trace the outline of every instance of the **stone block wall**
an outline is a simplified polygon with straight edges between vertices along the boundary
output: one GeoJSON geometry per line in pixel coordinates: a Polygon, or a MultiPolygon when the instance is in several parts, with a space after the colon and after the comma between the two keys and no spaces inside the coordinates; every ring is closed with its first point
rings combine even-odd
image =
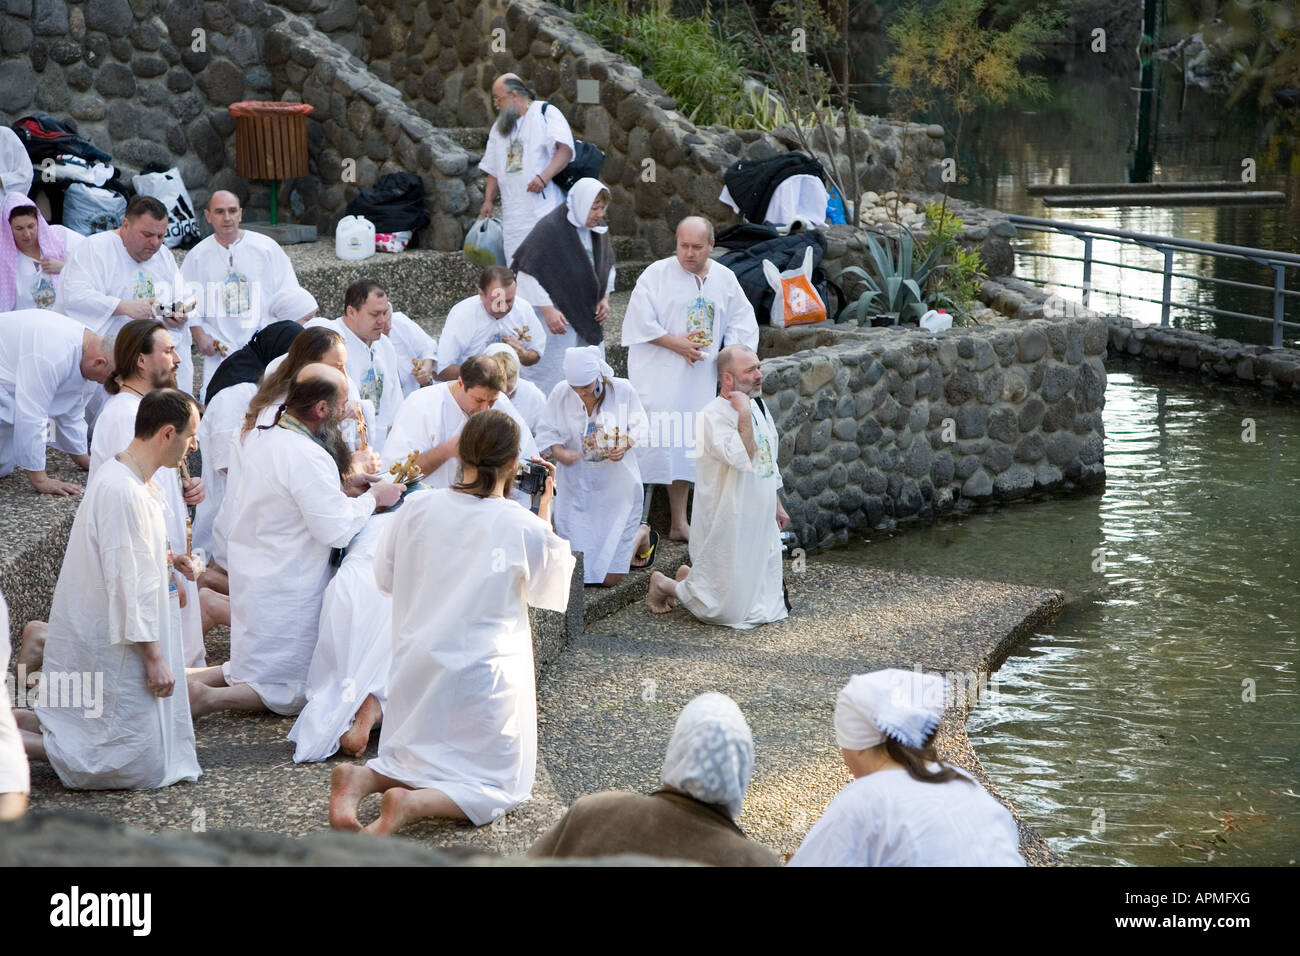
{"type": "Polygon", "coordinates": [[[779,461],[792,528],[806,547],[847,541],[850,533],[890,527],[900,521],[936,515],[975,503],[1016,499],[1032,493],[1070,491],[1104,482],[1102,412],[1106,379],[1107,326],[1101,318],[1043,319],[929,333],[917,330],[763,330],[763,391],[780,432],[779,461]]]}

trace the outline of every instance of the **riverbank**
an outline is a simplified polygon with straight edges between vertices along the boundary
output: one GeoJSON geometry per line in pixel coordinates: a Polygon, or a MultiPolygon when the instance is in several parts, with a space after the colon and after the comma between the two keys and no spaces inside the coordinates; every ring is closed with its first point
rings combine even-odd
{"type": "MultiPolygon", "coordinates": [[[[616,788],[647,791],[656,787],[666,744],[679,709],[699,692],[718,689],[736,698],[755,732],[756,770],[740,824],[750,836],[782,855],[792,853],[836,791],[850,780],[836,749],[832,721],[835,694],[849,675],[888,666],[934,670],[961,676],[995,671],[1012,647],[1061,610],[1058,592],[990,582],[855,570],[814,555],[801,573],[787,574],[795,612],[785,621],[746,632],[701,625],[682,610],[654,617],[643,604],[645,574],[625,578],[624,606],[594,621],[542,673],[538,684],[540,759],[533,800],[485,828],[446,822],[420,822],[394,839],[391,858],[367,850],[363,862],[398,862],[409,858],[408,845],[451,848],[457,853],[521,854],[583,793],[616,788]]],[[[196,726],[203,777],[195,783],[142,792],[76,792],[64,790],[47,764],[33,766],[32,809],[88,811],[161,836],[199,829],[254,831],[241,844],[256,847],[264,834],[298,837],[325,832],[329,775],[339,758],[317,764],[295,765],[286,734],[293,720],[274,716],[223,714],[202,718],[196,726]]],[[[964,729],[970,702],[954,699],[938,732],[940,755],[971,772],[997,796],[971,748],[964,729]]],[[[49,850],[49,826],[0,839],[0,857],[28,853],[33,841],[49,850]]],[[[1036,833],[1021,822],[1022,852],[1034,866],[1061,863],[1036,833]]],[[[656,564],[673,568],[685,551],[669,546],[656,564]]],[[[67,823],[68,854],[86,831],[67,823]]],[[[210,641],[210,660],[222,660],[228,644],[210,641]]],[[[363,823],[377,816],[378,799],[362,805],[363,823]]],[[[150,854],[160,852],[156,842],[142,841],[150,854]]],[[[225,835],[214,842],[229,849],[233,839],[225,835]]],[[[85,863],[85,856],[50,861],[85,863]]],[[[103,822],[86,825],[108,833],[103,822]]],[[[187,842],[178,857],[194,852],[187,842]]],[[[375,754],[376,733],[367,756],[375,754]]]]}

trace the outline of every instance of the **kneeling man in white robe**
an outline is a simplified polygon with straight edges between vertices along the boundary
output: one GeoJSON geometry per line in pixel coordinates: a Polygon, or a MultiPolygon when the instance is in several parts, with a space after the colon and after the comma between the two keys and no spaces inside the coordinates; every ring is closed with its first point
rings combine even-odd
{"type": "Polygon", "coordinates": [[[398,500],[402,487],[364,474],[350,475],[345,486],[340,475],[349,468],[350,454],[339,430],[339,422],[350,414],[346,377],[338,369],[314,363],[303,368],[291,386],[278,422],[250,438],[243,452],[243,475],[228,543],[231,620],[231,661],[193,674],[190,681],[191,706],[196,717],[218,710],[269,711],[284,715],[296,715],[304,705],[307,676],[316,642],[323,595],[331,577],[330,551],[347,545],[378,506],[390,506],[398,500]]]}
{"type": "Polygon", "coordinates": [[[185,680],[181,636],[175,613],[176,571],[192,577],[196,569],[184,554],[170,555],[161,492],[153,479],[160,468],[175,468],[193,445],[199,422],[198,407],[190,397],[175,389],[157,389],[140,399],[134,438],[122,453],[106,461],[92,476],[75,518],[55,591],[44,652],[43,678],[35,711],[14,711],[29,758],[48,760],[65,786],[75,789],[147,789],[198,778],[200,771],[187,696],[174,693],[177,677],[185,680]]]}
{"type": "Polygon", "coordinates": [[[721,394],[703,407],[699,415],[696,496],[689,552],[693,564],[680,567],[675,580],[653,571],[647,601],[652,612],[661,613],[672,609],[679,602],[701,621],[742,629],[783,619],[788,615],[783,592],[780,532],[790,522],[777,494],[783,482],[776,466],[778,438],[774,422],[761,399],[762,376],[757,355],[746,346],[728,346],[717,357],[721,394]]]}

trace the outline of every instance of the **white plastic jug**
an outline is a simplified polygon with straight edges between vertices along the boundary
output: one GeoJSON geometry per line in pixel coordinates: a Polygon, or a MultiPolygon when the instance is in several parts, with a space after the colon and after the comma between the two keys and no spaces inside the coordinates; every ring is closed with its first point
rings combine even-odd
{"type": "Polygon", "coordinates": [[[930,310],[921,317],[918,324],[921,329],[934,332],[946,330],[952,328],[952,317],[944,310],[930,310]]]}
{"type": "Polygon", "coordinates": [[[363,216],[348,216],[341,219],[336,227],[335,240],[335,249],[337,257],[347,260],[360,260],[368,258],[375,254],[375,225],[363,216]]]}

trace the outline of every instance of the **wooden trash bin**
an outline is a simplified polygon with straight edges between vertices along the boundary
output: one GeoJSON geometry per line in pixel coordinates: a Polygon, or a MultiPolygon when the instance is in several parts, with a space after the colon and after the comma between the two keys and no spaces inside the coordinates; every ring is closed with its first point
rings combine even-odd
{"type": "Polygon", "coordinates": [[[278,223],[278,185],[280,180],[309,175],[307,117],[315,107],[302,103],[266,101],[242,101],[230,105],[227,110],[236,120],[236,171],[245,178],[270,180],[271,186],[270,222],[278,223]]]}

